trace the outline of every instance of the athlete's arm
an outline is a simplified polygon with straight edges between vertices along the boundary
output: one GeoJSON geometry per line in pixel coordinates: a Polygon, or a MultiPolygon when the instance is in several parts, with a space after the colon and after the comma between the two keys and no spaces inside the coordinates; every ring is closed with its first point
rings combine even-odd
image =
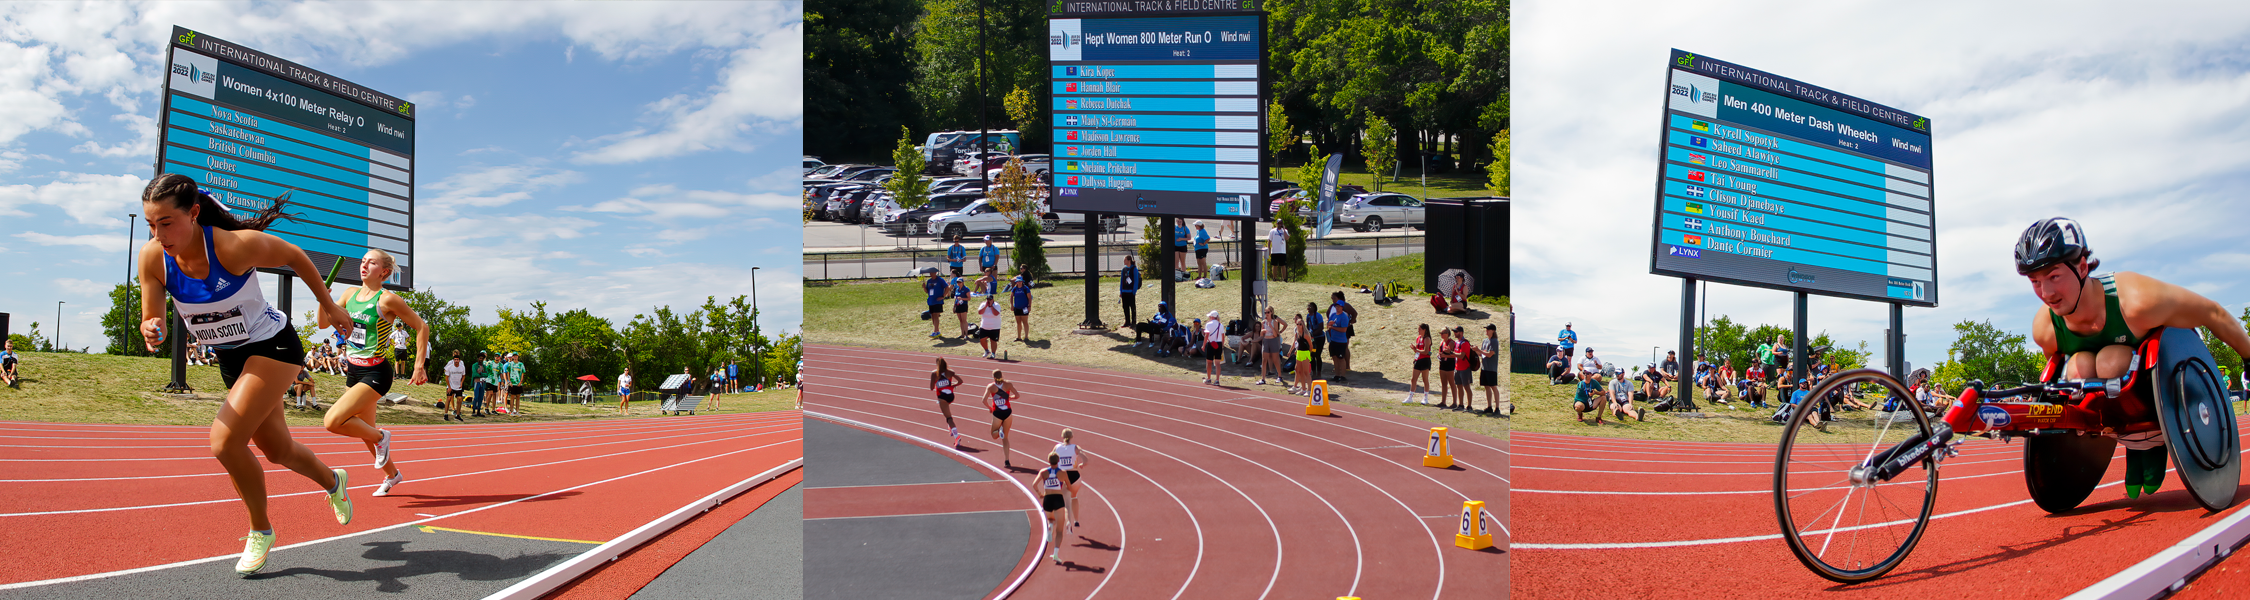
{"type": "Polygon", "coordinates": [[[2216,302],[2179,286],[2130,272],[2116,273],[2121,308],[2128,325],[2136,332],[2148,331],[2159,327],[2208,328],[2240,355],[2250,356],[2250,333],[2246,333],[2243,324],[2216,302]]]}
{"type": "Polygon", "coordinates": [[[2051,314],[2047,307],[2043,306],[2035,310],[2034,322],[2032,332],[2032,340],[2041,350],[2043,356],[2053,357],[2056,353],[2057,341],[2053,328],[2051,314]]]}
{"type": "Polygon", "coordinates": [[[144,244],[137,257],[140,269],[138,277],[141,290],[141,307],[142,321],[140,326],[146,349],[152,353],[158,351],[164,334],[164,301],[166,297],[165,282],[164,252],[160,244],[152,238],[144,244]]]}
{"type": "Polygon", "coordinates": [[[265,232],[249,230],[227,231],[213,230],[211,234],[228,240],[232,244],[220,245],[215,239],[213,245],[223,256],[222,264],[247,266],[246,270],[260,268],[288,267],[295,271],[319,304],[316,326],[332,328],[340,334],[348,334],[353,324],[343,308],[334,301],[326,285],[318,281],[320,271],[302,249],[265,232]]]}
{"type": "Polygon", "coordinates": [[[416,342],[415,363],[411,385],[423,385],[428,381],[425,369],[428,352],[430,330],[427,325],[399,294],[384,294],[382,309],[394,318],[404,321],[405,325],[416,331],[416,342]]]}

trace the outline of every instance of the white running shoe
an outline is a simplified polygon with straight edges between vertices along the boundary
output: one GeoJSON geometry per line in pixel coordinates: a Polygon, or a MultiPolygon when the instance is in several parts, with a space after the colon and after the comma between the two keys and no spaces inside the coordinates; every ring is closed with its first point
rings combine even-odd
{"type": "Polygon", "coordinates": [[[336,487],[327,494],[327,500],[334,511],[339,524],[349,524],[353,516],[353,505],[348,496],[348,473],[343,469],[331,469],[336,482],[336,487]]]}
{"type": "Polygon", "coordinates": [[[378,487],[376,491],[371,494],[375,497],[382,497],[387,496],[389,491],[397,484],[403,481],[403,470],[398,473],[391,475],[384,479],[378,487]]]}
{"type": "Polygon", "coordinates": [[[1412,404],[1416,402],[1416,395],[1410,392],[1406,395],[1405,399],[1402,400],[1402,404],[1412,404]]]}
{"type": "Polygon", "coordinates": [[[375,444],[375,457],[374,468],[381,469],[385,467],[390,463],[390,451],[391,433],[386,430],[378,430],[381,434],[381,439],[375,444]]]}

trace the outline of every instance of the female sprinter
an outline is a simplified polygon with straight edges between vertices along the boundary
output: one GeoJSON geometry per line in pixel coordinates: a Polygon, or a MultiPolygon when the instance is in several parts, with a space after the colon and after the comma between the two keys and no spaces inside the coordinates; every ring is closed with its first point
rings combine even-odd
{"type": "Polygon", "coordinates": [[[1076,494],[1076,485],[1081,477],[1079,469],[1084,465],[1084,460],[1073,441],[1074,433],[1072,429],[1066,428],[1061,432],[1060,441],[1052,453],[1060,457],[1059,462],[1050,464],[1065,473],[1067,481],[1070,485],[1067,496],[1068,504],[1067,516],[1072,528],[1079,526],[1079,512],[1076,494]]]}
{"type": "Polygon", "coordinates": [[[1412,343],[1410,348],[1414,354],[1407,398],[1402,403],[1413,403],[1415,399],[1415,390],[1418,385],[1421,392],[1423,405],[1427,405],[1431,361],[1430,350],[1431,344],[1429,326],[1425,323],[1419,325],[1417,337],[1412,343]]]}
{"type": "Polygon", "coordinates": [[[950,409],[955,399],[955,387],[964,381],[957,373],[951,371],[943,358],[937,358],[936,369],[930,373],[930,388],[936,392],[939,408],[949,429],[953,445],[957,448],[960,446],[960,435],[950,409]]]}
{"type": "Polygon", "coordinates": [[[1069,493],[1074,491],[1074,486],[1066,480],[1058,466],[1059,458],[1057,453],[1051,452],[1048,457],[1048,467],[1039,471],[1035,476],[1042,494],[1042,507],[1047,517],[1048,525],[1047,538],[1052,549],[1050,559],[1056,564],[1062,564],[1059,557],[1065,508],[1068,504],[1066,498],[1069,493]]]}
{"type": "Polygon", "coordinates": [[[372,496],[382,497],[403,478],[401,472],[390,459],[391,432],[375,427],[379,400],[391,390],[395,368],[391,363],[393,321],[401,321],[416,332],[417,343],[411,385],[421,385],[427,382],[424,358],[428,352],[429,328],[399,295],[386,293],[381,286],[395,267],[394,258],[380,249],[370,249],[363,258],[359,268],[362,284],[346,292],[344,309],[353,321],[344,350],[346,363],[346,389],[326,414],[323,423],[329,432],[364,441],[374,457],[374,466],[387,474],[372,496]]]}
{"type": "Polygon", "coordinates": [[[993,382],[986,387],[986,407],[991,410],[993,418],[989,435],[1002,443],[1004,468],[1012,471],[1012,463],[1007,459],[1011,455],[1009,433],[1012,426],[1012,400],[1020,399],[1020,395],[1013,384],[1005,380],[1001,371],[995,370],[993,374],[993,382]]]}
{"type": "Polygon", "coordinates": [[[157,351],[166,336],[164,300],[169,293],[192,339],[215,352],[228,390],[211,428],[208,447],[226,470],[249,515],[251,531],[235,570],[244,576],[261,571],[276,537],[268,517],[265,474],[247,445],[254,442],[269,462],[282,465],[322,487],[339,523],[349,524],[353,514],[345,470],[328,468],[313,452],[291,438],[281,410],[282,396],[302,366],[304,351],[286,316],[265,302],[255,268],[287,266],[304,277],[309,291],[319,303],[317,325],[348,331],[353,325],[325,288],[308,277],[319,271],[302,249],[261,231],[280,217],[283,202],[277,201],[248,222],[239,220],[187,176],[167,173],[152,181],[144,191],[142,206],[152,237],[139,251],[142,321],[140,325],[148,350],[157,351]]]}

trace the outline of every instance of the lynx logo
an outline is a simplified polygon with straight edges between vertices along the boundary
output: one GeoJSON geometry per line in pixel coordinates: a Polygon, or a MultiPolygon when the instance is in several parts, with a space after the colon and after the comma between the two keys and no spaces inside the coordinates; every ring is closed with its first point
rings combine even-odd
{"type": "Polygon", "coordinates": [[[1720,88],[1717,80],[1712,77],[1676,70],[1672,73],[1670,109],[1707,118],[1716,118],[1719,102],[1717,92],[1720,88]]]}
{"type": "Polygon", "coordinates": [[[1792,284],[1805,283],[1816,283],[1816,277],[1810,274],[1802,273],[1793,267],[1789,267],[1786,276],[1788,282],[1792,284]]]}
{"type": "Polygon", "coordinates": [[[1700,249],[1683,247],[1681,246],[1667,244],[1668,254],[1672,256],[1691,258],[1700,258],[1700,249]]]}
{"type": "Polygon", "coordinates": [[[1063,196],[1074,197],[1078,196],[1078,188],[1066,188],[1068,187],[1059,189],[1058,195],[1063,196]]]}
{"type": "Polygon", "coordinates": [[[207,56],[185,51],[174,52],[174,61],[171,66],[171,73],[168,79],[168,86],[172,89],[204,98],[213,98],[216,87],[218,60],[214,57],[207,56]]]}

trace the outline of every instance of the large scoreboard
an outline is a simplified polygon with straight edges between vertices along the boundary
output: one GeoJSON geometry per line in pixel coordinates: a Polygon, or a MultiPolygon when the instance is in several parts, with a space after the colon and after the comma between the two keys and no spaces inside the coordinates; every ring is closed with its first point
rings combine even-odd
{"type": "Polygon", "coordinates": [[[1938,305],[1934,235],[1934,189],[1928,119],[1784,77],[1674,49],[1669,64],[1656,197],[1652,273],[1925,307],[1938,305]]]}
{"type": "Polygon", "coordinates": [[[244,216],[286,198],[288,217],[267,231],[304,249],[318,265],[327,266],[340,256],[347,263],[337,281],[357,283],[357,263],[370,247],[390,252],[398,264],[386,287],[409,290],[413,284],[413,159],[416,127],[411,103],[270,55],[176,26],[166,56],[169,69],[163,101],[156,172],[187,174],[222,203],[244,216]]]}
{"type": "Polygon", "coordinates": [[[1262,148],[1264,17],[1241,2],[1056,2],[1050,16],[1049,55],[1053,207],[1056,211],[1191,217],[1256,218],[1264,204],[1261,190],[1264,168],[1262,148]]]}

